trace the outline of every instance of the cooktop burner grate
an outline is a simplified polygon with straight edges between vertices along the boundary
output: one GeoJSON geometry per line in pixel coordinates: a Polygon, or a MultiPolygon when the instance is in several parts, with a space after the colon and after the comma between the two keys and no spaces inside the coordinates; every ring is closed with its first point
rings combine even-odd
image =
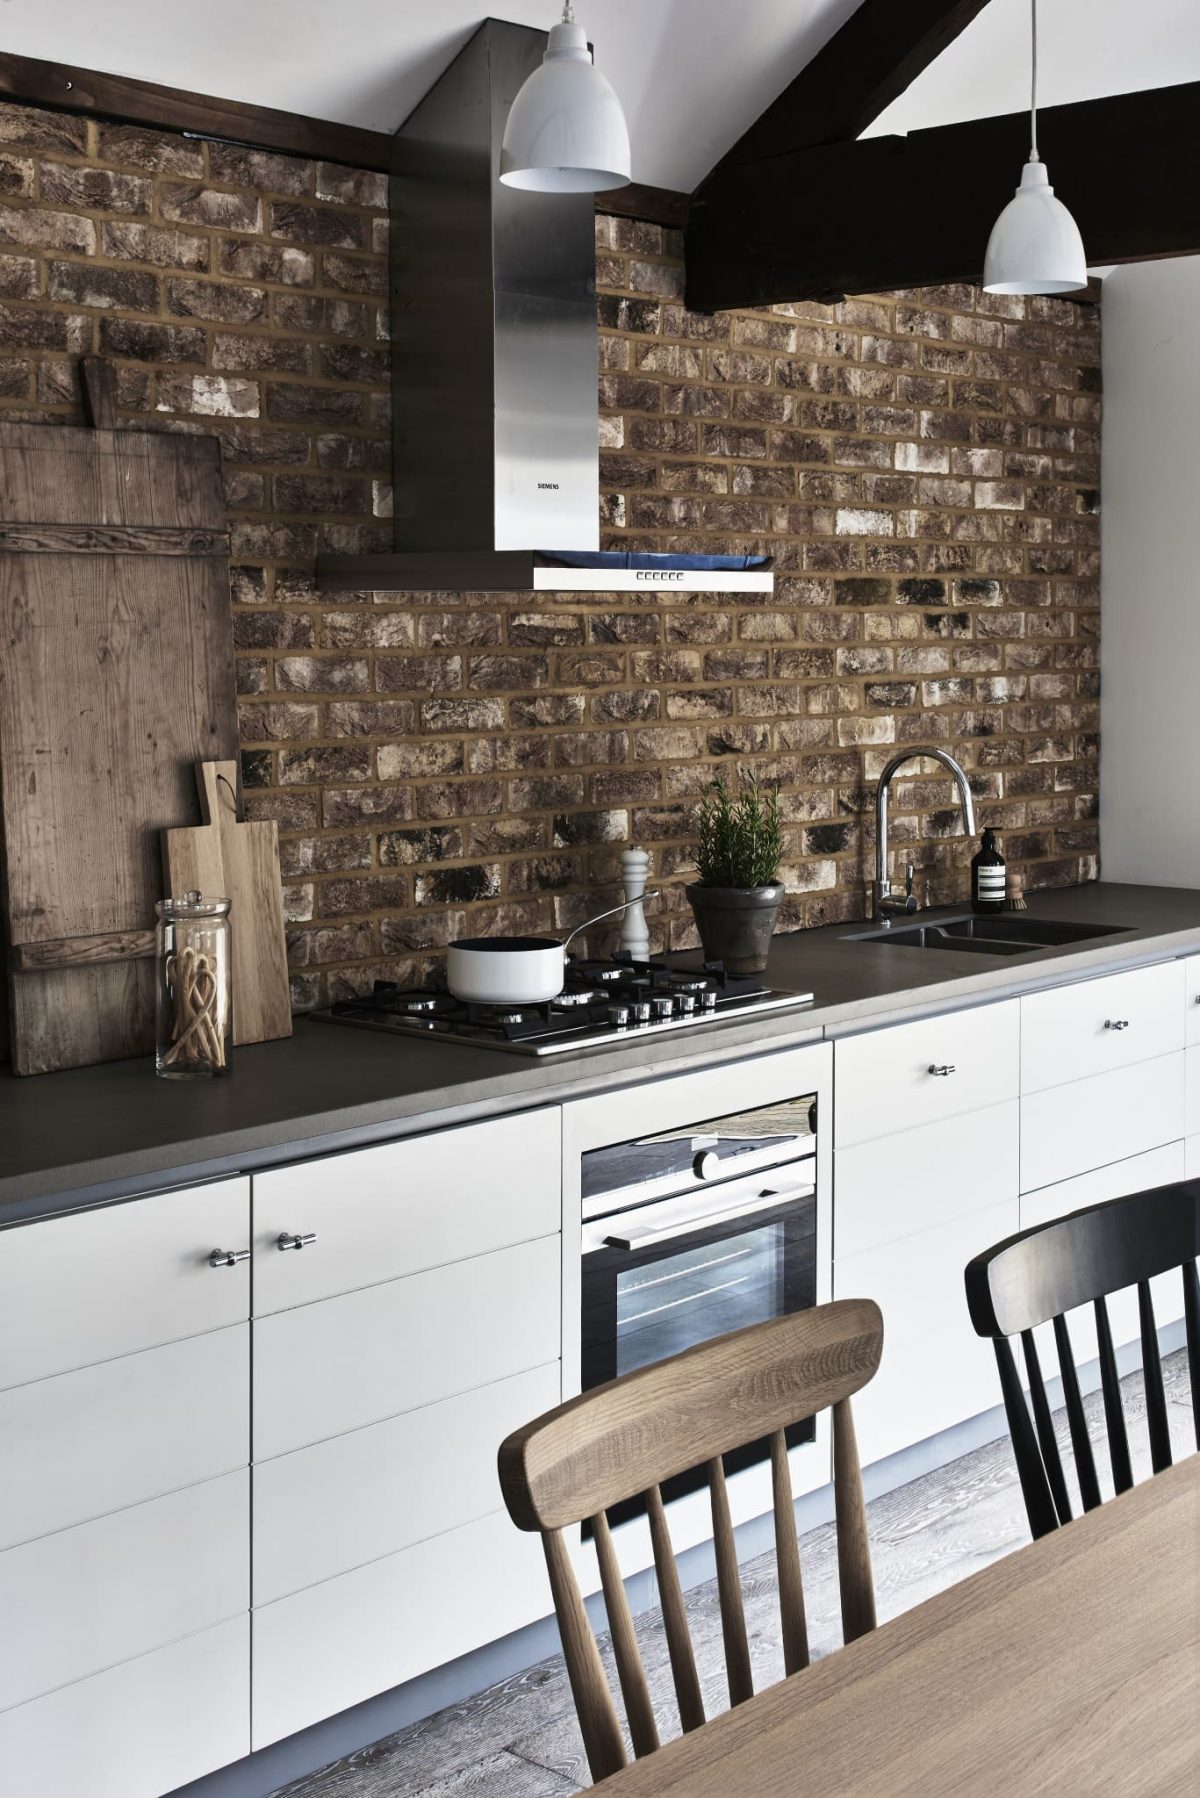
{"type": "Polygon", "coordinates": [[[459,1001],[447,992],[434,989],[404,989],[396,983],[377,980],[371,994],[340,1002],[314,1015],[318,1020],[503,1050],[524,1055],[543,1056],[630,1041],[669,1030],[693,1029],[766,1011],[810,1004],[813,995],[767,989],[759,977],[733,975],[718,961],[687,970],[620,954],[608,961],[568,959],[563,991],[552,1000],[541,1004],[483,1005],[459,1001]]]}

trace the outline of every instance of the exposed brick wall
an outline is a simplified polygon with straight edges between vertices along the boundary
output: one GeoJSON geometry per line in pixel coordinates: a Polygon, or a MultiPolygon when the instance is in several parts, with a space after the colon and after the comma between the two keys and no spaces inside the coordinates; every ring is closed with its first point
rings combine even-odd
{"type": "MultiPolygon", "coordinates": [[[[947,743],[970,769],[982,821],[996,824],[1032,886],[1096,874],[1099,322],[1094,308],[1050,300],[995,300],[964,287],[702,319],[683,311],[678,241],[654,227],[600,218],[602,514],[607,541],[651,548],[770,549],[781,570],[774,595],[316,595],[311,578],[315,549],[387,547],[389,389],[384,301],[386,210],[382,179],[344,169],[0,104],[0,417],[77,419],[75,357],[94,348],[116,361],[121,414],[148,427],[213,431],[223,441],[234,547],[233,589],[248,811],[280,820],[297,1005],[388,975],[426,975],[448,937],[469,930],[568,927],[611,892],[623,843],[645,844],[668,887],[656,933],[677,945],[692,940],[684,883],[695,795],[718,767],[751,766],[781,783],[789,826],[787,923],[859,918],[870,851],[869,788],[895,745],[947,743]]],[[[963,896],[967,858],[946,780],[919,777],[898,784],[894,839],[935,901],[963,896]]]]}

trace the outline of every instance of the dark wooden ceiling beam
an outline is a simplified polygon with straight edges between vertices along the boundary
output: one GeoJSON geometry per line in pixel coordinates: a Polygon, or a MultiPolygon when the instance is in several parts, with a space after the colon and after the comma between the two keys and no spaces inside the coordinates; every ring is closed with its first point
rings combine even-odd
{"type": "Polygon", "coordinates": [[[681,229],[686,225],[691,196],[679,191],[634,183],[621,188],[595,194],[596,213],[614,215],[681,229]]]}
{"type": "Polygon", "coordinates": [[[389,169],[391,135],[271,108],[212,97],[134,79],[3,52],[0,56],[0,97],[152,128],[172,130],[383,172],[389,169]]]}
{"type": "Polygon", "coordinates": [[[863,0],[853,14],[720,161],[698,191],[726,170],[830,142],[853,140],[874,121],[984,8],[985,0],[863,0]]]}
{"type": "MultiPolygon", "coordinates": [[[[762,164],[729,169],[692,203],[686,238],[688,306],[701,312],[979,279],[991,225],[1015,187],[1029,148],[1029,115],[1021,113],[889,137],[820,146],[762,164]]],[[[1200,82],[1042,109],[1038,121],[1039,144],[1056,191],[1072,211],[1092,265],[1200,253],[1200,82]]]]}

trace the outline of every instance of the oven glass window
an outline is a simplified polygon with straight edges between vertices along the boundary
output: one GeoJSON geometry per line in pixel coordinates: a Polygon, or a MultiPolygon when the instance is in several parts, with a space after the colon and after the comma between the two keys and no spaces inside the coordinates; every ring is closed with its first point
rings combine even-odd
{"type": "Polygon", "coordinates": [[[779,1316],[785,1310],[785,1225],[778,1220],[701,1246],[683,1247],[676,1253],[632,1267],[616,1276],[616,1375],[622,1375],[729,1332],[779,1316]]]}

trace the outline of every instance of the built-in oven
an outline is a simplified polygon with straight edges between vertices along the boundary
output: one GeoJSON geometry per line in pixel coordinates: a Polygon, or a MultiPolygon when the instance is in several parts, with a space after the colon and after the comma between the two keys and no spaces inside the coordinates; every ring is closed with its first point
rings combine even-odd
{"type": "MultiPolygon", "coordinates": [[[[588,1150],[582,1154],[582,1299],[581,1385],[586,1390],[720,1335],[815,1304],[817,1272],[816,1104],[812,1092],[788,1100],[741,1111],[621,1144],[588,1150]]],[[[765,1440],[725,1457],[729,1473],[767,1457],[765,1440]]],[[[669,1483],[664,1496],[675,1497],[703,1483],[703,1469],[669,1483]]],[[[789,1445],[814,1440],[814,1423],[808,1418],[788,1431],[789,1445]]]]}

